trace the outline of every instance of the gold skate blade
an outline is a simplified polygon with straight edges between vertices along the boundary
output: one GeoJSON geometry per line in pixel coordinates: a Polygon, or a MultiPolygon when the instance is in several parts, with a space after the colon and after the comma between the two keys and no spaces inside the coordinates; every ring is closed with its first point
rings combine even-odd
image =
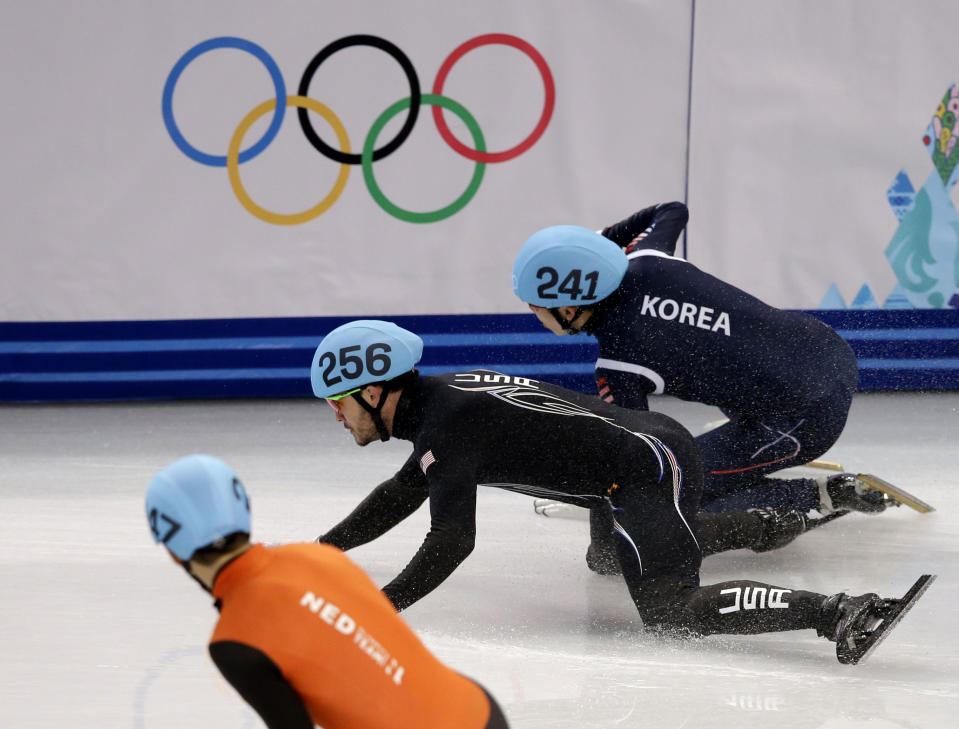
{"type": "Polygon", "coordinates": [[[843,467],[839,463],[822,460],[813,460],[806,464],[809,467],[840,472],[844,471],[843,467]]]}
{"type": "MultiPolygon", "coordinates": [[[[857,478],[872,489],[882,492],[901,504],[905,505],[921,513],[935,512],[935,508],[918,498],[885,480],[870,474],[856,474],[857,478]]],[[[845,471],[842,465],[836,462],[821,460],[813,460],[805,465],[809,467],[839,472],[845,471]]]]}
{"type": "Polygon", "coordinates": [[[884,493],[898,502],[911,508],[921,513],[935,512],[935,508],[918,498],[883,479],[869,474],[856,474],[856,477],[870,488],[884,493]]]}

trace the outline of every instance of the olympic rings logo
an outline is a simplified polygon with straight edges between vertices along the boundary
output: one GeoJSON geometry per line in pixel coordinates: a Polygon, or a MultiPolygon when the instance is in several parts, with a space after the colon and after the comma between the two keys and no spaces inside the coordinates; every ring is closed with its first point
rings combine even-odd
{"type": "Polygon", "coordinates": [[[432,93],[421,93],[418,77],[408,57],[393,43],[374,35],[354,35],[343,37],[329,44],[317,53],[305,68],[296,95],[287,95],[284,79],[275,61],[262,47],[250,41],[235,37],[215,37],[193,46],[174,65],[165,82],[162,100],[163,121],[172,140],[187,157],[201,164],[226,168],[233,191],[244,208],[259,219],[278,225],[295,225],[317,218],[332,206],[343,192],[352,166],[361,165],[366,185],[372,197],[382,209],[396,218],[413,223],[431,223],[450,217],[466,206],[479,189],[487,164],[503,162],[517,157],[533,146],[547,129],[554,108],[555,90],[552,74],[544,58],[531,44],[513,35],[495,33],[477,36],[461,44],[442,63],[433,82],[432,93]],[[470,51],[483,46],[498,44],[519,49],[534,63],[541,76],[545,92],[545,102],[537,124],[529,135],[514,147],[498,152],[487,151],[482,131],[473,116],[460,104],[442,93],[448,74],[456,62],[470,51]],[[214,155],[201,151],[189,143],[182,134],[173,115],[172,102],[176,84],[186,67],[200,55],[219,48],[239,49],[251,54],[265,65],[273,82],[275,97],[258,105],[245,116],[232,135],[226,155],[214,155]],[[473,175],[464,192],[450,204],[432,211],[416,212],[401,208],[388,199],[376,181],[372,163],[395,152],[412,132],[422,104],[432,105],[432,117],[440,136],[454,151],[475,163],[473,175]],[[336,52],[354,46],[369,46],[387,53],[401,66],[409,85],[409,95],[391,105],[378,116],[367,133],[360,153],[353,152],[344,125],[330,108],[307,95],[310,83],[320,65],[336,52]],[[300,126],[309,143],[323,156],[340,164],[338,175],[330,192],[316,205],[300,213],[283,214],[266,210],[251,199],[240,179],[239,166],[262,153],[280,131],[287,106],[296,107],[300,126]],[[473,148],[461,143],[451,132],[443,115],[444,109],[453,113],[463,121],[472,137],[473,148]],[[261,138],[246,149],[241,149],[246,133],[257,120],[272,111],[272,120],[261,138]],[[394,117],[403,111],[407,113],[403,125],[391,140],[379,147],[375,146],[382,129],[394,117]],[[330,126],[336,137],[338,147],[331,146],[321,138],[312,125],[308,111],[318,115],[330,126]]]}

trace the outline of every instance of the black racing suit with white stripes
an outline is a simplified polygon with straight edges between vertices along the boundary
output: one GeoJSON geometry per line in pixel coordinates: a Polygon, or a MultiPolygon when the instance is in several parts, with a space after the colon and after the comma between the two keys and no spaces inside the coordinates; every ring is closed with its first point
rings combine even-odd
{"type": "Polygon", "coordinates": [[[858,378],[857,359],[848,344],[832,329],[807,313],[777,309],[675,256],[676,242],[689,217],[685,204],[674,202],[646,208],[602,231],[603,235],[627,250],[629,268],[618,291],[595,309],[585,329],[598,340],[597,381],[601,397],[624,407],[647,409],[649,394],[667,394],[720,408],[730,422],[698,437],[706,472],[702,509],[715,511],[760,506],[793,507],[803,512],[819,506],[819,485],[811,479],[780,479],[767,474],[818,458],[836,442],[844,426],[858,378]]]}
{"type": "Polygon", "coordinates": [[[401,611],[439,586],[470,553],[474,547],[477,485],[487,485],[588,507],[605,501],[611,505],[615,519],[617,552],[630,593],[646,625],[699,633],[748,633],[817,627],[823,595],[785,589],[749,580],[699,586],[701,527],[697,519],[702,486],[702,468],[698,447],[687,429],[661,413],[622,409],[597,398],[534,380],[481,370],[416,378],[402,390],[392,425],[392,435],[413,442],[413,453],[396,475],[379,486],[345,519],[317,540],[347,550],[375,539],[414,512],[428,498],[432,525],[419,550],[401,573],[382,590],[401,611]]]}

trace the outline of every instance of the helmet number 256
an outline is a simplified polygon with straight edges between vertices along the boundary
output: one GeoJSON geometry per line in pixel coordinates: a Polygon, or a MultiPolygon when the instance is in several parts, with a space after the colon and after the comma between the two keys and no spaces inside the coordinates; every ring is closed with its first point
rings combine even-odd
{"type": "Polygon", "coordinates": [[[555,299],[559,298],[558,294],[567,294],[571,300],[591,301],[596,298],[595,293],[598,281],[599,271],[590,271],[584,274],[581,269],[575,268],[569,271],[554,293],[553,289],[559,281],[559,273],[554,267],[544,266],[539,269],[536,274],[537,280],[544,281],[537,288],[537,294],[543,299],[555,299]],[[583,278],[589,285],[584,295],[582,284],[583,278]]]}
{"type": "Polygon", "coordinates": [[[374,376],[384,375],[390,369],[391,361],[387,353],[392,350],[389,344],[380,342],[371,344],[366,349],[364,356],[360,356],[361,345],[354,345],[341,348],[338,352],[338,357],[331,351],[324,352],[319,359],[318,366],[323,368],[323,381],[329,388],[344,380],[355,380],[359,378],[366,372],[374,376]],[[338,363],[338,374],[334,373],[338,363]]]}

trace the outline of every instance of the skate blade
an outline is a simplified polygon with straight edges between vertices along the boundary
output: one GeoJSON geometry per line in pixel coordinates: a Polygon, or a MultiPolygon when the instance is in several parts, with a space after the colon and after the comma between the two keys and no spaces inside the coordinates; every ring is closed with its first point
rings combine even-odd
{"type": "Polygon", "coordinates": [[[840,472],[844,471],[843,467],[839,463],[822,460],[813,460],[804,465],[809,467],[840,472]]]}
{"type": "Polygon", "coordinates": [[[851,513],[849,510],[838,510],[817,518],[807,518],[805,533],[809,531],[830,522],[831,521],[851,513]]]}
{"type": "Polygon", "coordinates": [[[588,518],[588,510],[578,506],[545,498],[534,498],[533,502],[534,512],[539,515],[547,517],[575,519],[583,519],[588,518]]]}
{"type": "MultiPolygon", "coordinates": [[[[899,503],[907,506],[922,514],[935,511],[934,507],[911,494],[881,478],[868,474],[856,474],[857,478],[871,488],[885,494],[899,503]]],[[[840,472],[846,471],[841,464],[835,462],[820,460],[814,460],[804,465],[809,467],[840,472]]]]}
{"type": "Polygon", "coordinates": [[[927,574],[920,577],[900,600],[893,612],[885,617],[876,629],[870,635],[871,641],[867,647],[860,653],[849,656],[842,662],[850,664],[858,664],[865,661],[925,592],[936,578],[936,575],[927,574]]]}
{"type": "Polygon", "coordinates": [[[721,419],[717,420],[706,423],[701,434],[704,434],[716,429],[728,423],[730,419],[726,418],[721,419]]]}
{"type": "Polygon", "coordinates": [[[868,474],[856,474],[856,478],[860,480],[870,488],[882,492],[896,501],[913,509],[921,513],[935,512],[935,508],[909,493],[878,477],[868,474]]]}

